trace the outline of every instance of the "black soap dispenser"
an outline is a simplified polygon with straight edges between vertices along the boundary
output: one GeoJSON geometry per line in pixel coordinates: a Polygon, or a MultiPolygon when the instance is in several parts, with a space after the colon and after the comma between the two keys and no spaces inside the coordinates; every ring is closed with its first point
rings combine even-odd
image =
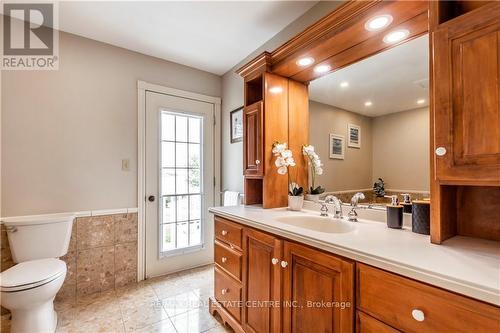
{"type": "Polygon", "coordinates": [[[403,201],[401,204],[403,207],[403,212],[406,213],[412,213],[412,206],[411,197],[409,193],[404,193],[400,195],[403,197],[403,201]]]}
{"type": "Polygon", "coordinates": [[[399,204],[398,198],[397,195],[393,195],[389,196],[384,197],[391,198],[391,204],[387,205],[386,209],[387,215],[387,224],[388,228],[401,229],[403,225],[403,206],[399,204]]]}

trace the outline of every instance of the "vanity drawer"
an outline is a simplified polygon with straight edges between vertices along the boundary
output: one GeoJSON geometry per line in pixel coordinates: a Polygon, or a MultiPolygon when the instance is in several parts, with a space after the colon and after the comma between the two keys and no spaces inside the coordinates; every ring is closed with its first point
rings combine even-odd
{"type": "Polygon", "coordinates": [[[214,295],[216,299],[236,320],[241,321],[241,297],[242,287],[240,283],[233,279],[223,271],[215,265],[214,272],[215,270],[214,283],[214,295]]]}
{"type": "Polygon", "coordinates": [[[393,327],[406,332],[496,332],[500,326],[500,308],[477,301],[434,287],[362,264],[357,264],[357,305],[359,309],[393,327]]]}
{"type": "Polygon", "coordinates": [[[215,219],[215,237],[220,240],[227,243],[232,247],[235,247],[241,250],[242,238],[242,227],[235,223],[229,221],[223,218],[216,216],[215,219]]]}
{"type": "Polygon", "coordinates": [[[359,333],[396,333],[401,332],[391,327],[372,317],[360,311],[357,311],[357,321],[356,328],[357,326],[356,332],[359,333]]]}
{"type": "Polygon", "coordinates": [[[241,253],[231,249],[222,243],[217,240],[215,242],[214,258],[215,262],[229,273],[235,277],[236,279],[241,280],[241,271],[242,255],[241,253]]]}

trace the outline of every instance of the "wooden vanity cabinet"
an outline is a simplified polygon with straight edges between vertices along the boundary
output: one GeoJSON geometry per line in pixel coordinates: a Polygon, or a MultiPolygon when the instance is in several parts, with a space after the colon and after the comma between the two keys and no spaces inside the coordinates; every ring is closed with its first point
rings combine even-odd
{"type": "Polygon", "coordinates": [[[244,155],[243,168],[245,177],[250,178],[262,178],[264,174],[263,145],[263,137],[262,133],[263,121],[263,103],[260,101],[244,108],[243,122],[244,130],[244,143],[243,141],[244,150],[243,157],[244,155]]]}
{"type": "Polygon", "coordinates": [[[500,186],[500,19],[500,3],[491,3],[440,25],[432,33],[433,70],[434,94],[433,102],[434,116],[434,150],[436,170],[436,178],[443,183],[451,184],[500,186]]]}
{"type": "Polygon", "coordinates": [[[245,332],[279,332],[281,328],[281,320],[279,303],[281,299],[281,267],[280,262],[282,247],[282,241],[274,236],[248,228],[244,228],[243,233],[243,302],[249,306],[243,306],[243,320],[242,325],[245,332]],[[264,301],[263,305],[257,303],[264,301]]]}
{"type": "Polygon", "coordinates": [[[284,246],[283,295],[283,332],[353,332],[354,284],[354,262],[302,245],[293,242],[285,241],[284,246]]]}
{"type": "Polygon", "coordinates": [[[215,299],[210,299],[210,313],[218,312],[224,321],[237,332],[260,333],[289,332],[354,332],[354,262],[302,245],[284,240],[279,237],[244,226],[216,216],[215,221],[215,288],[214,293],[215,299]],[[242,279],[237,280],[239,248],[241,243],[242,265],[241,263],[242,279]],[[228,301],[236,301],[241,298],[241,308],[237,309],[228,306],[228,301]],[[231,253],[232,257],[222,262],[221,253],[231,253]],[[316,302],[309,305],[307,301],[316,302]],[[229,246],[225,250],[220,247],[229,246]]]}

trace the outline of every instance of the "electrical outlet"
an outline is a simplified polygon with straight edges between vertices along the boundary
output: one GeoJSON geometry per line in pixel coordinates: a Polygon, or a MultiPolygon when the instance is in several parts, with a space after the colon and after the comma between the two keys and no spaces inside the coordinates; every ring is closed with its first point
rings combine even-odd
{"type": "Polygon", "coordinates": [[[128,159],[122,159],[122,171],[130,171],[130,160],[128,159]]]}

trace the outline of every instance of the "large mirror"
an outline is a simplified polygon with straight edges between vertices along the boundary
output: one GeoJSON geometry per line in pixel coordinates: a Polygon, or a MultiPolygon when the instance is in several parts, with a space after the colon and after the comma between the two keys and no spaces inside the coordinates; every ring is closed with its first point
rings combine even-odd
{"type": "Polygon", "coordinates": [[[412,199],[423,199],[429,196],[429,80],[428,34],[389,49],[329,74],[311,82],[309,87],[310,129],[310,144],[314,146],[323,164],[323,173],[315,177],[315,186],[321,185],[326,190],[321,196],[333,194],[344,202],[349,202],[355,192],[364,192],[365,198],[359,202],[382,207],[391,200],[384,196],[397,195],[402,200],[401,194],[409,193],[412,199]]]}

